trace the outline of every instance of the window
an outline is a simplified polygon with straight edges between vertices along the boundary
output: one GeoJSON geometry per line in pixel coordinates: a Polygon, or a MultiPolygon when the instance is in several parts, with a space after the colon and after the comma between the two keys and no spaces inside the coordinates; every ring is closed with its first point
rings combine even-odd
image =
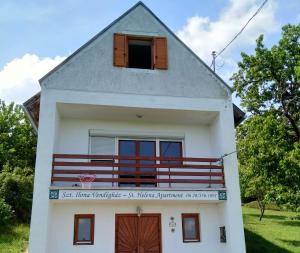
{"type": "Polygon", "coordinates": [[[131,68],[152,69],[152,61],[151,56],[152,44],[152,40],[133,40],[129,39],[128,42],[128,67],[131,68]]]}
{"type": "Polygon", "coordinates": [[[90,139],[90,154],[95,155],[113,155],[115,152],[115,138],[113,137],[107,137],[95,136],[91,136],[90,139]]]}
{"type": "Polygon", "coordinates": [[[119,67],[137,68],[144,69],[168,69],[167,42],[166,38],[162,37],[142,37],[123,34],[114,34],[114,66],[119,67]]]}
{"type": "MultiPolygon", "coordinates": [[[[93,155],[104,155],[111,156],[115,154],[115,138],[113,137],[92,136],[91,136],[90,137],[90,154],[93,155]]],[[[112,160],[104,159],[93,159],[90,161],[95,162],[112,162],[112,160]]]]}
{"type": "MultiPolygon", "coordinates": [[[[173,141],[160,141],[160,156],[163,158],[181,158],[182,156],[182,142],[178,141],[177,142],[173,141]]],[[[176,160],[167,160],[163,161],[162,162],[162,163],[175,164],[180,164],[183,162],[176,160]]]]}
{"type": "Polygon", "coordinates": [[[92,214],[82,214],[78,215],[75,215],[74,222],[74,240],[73,244],[76,245],[93,245],[94,243],[94,215],[92,214]]]}
{"type": "Polygon", "coordinates": [[[199,218],[199,214],[195,214],[190,213],[192,214],[182,214],[182,224],[183,242],[199,242],[200,240],[200,229],[199,218]]]}

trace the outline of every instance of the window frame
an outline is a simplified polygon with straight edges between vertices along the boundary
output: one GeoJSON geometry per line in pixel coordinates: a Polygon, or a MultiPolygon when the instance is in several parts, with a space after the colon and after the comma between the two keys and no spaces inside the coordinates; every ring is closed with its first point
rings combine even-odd
{"type": "Polygon", "coordinates": [[[155,64],[154,57],[155,54],[154,49],[155,51],[154,44],[154,37],[150,36],[141,36],[129,35],[125,35],[126,37],[126,45],[125,45],[127,53],[126,56],[126,68],[137,69],[149,70],[153,70],[155,69],[154,62],[155,64]],[[150,42],[151,46],[151,67],[149,68],[139,68],[129,67],[129,42],[130,40],[135,41],[133,40],[140,41],[145,41],[150,42]]]}
{"type": "MultiPolygon", "coordinates": [[[[183,158],[183,141],[181,140],[159,140],[159,154],[161,158],[165,158],[168,156],[163,156],[162,151],[162,143],[176,143],[180,144],[180,152],[179,157],[182,158],[183,158]]],[[[178,160],[178,161],[175,162],[177,163],[172,163],[176,165],[177,164],[182,165],[183,163],[183,161],[178,160]]],[[[169,161],[165,160],[167,161],[160,161],[163,163],[168,163],[169,161]]]]}
{"type": "Polygon", "coordinates": [[[130,68],[134,69],[145,70],[149,71],[150,70],[168,70],[168,52],[167,37],[148,35],[128,34],[118,33],[114,33],[113,46],[113,66],[120,67],[129,68],[129,51],[128,44],[129,46],[129,40],[151,41],[151,68],[136,68],[130,67],[130,68]]]}
{"type": "Polygon", "coordinates": [[[199,242],[201,241],[200,232],[200,214],[198,213],[182,213],[182,230],[183,242],[186,243],[199,242]],[[196,237],[195,239],[187,238],[186,238],[184,226],[184,222],[185,218],[193,218],[195,219],[196,237]]]}
{"type": "Polygon", "coordinates": [[[75,214],[74,217],[74,230],[73,245],[94,245],[94,237],[95,219],[95,215],[93,214],[75,214]],[[78,240],[79,221],[82,218],[86,219],[90,219],[91,221],[90,234],[90,238],[91,240],[86,241],[78,240]]]}

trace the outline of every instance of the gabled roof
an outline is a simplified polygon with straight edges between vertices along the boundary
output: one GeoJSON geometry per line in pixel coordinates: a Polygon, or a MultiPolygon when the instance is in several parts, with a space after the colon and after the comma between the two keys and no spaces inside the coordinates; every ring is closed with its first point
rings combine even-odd
{"type": "MultiPolygon", "coordinates": [[[[86,43],[79,48],[62,62],[44,76],[39,80],[40,84],[48,77],[59,69],[72,59],[76,55],[81,51],[88,46],[115,24],[139,6],[141,6],[147,10],[166,30],[202,64],[220,83],[223,86],[231,92],[233,91],[231,87],[226,84],[216,73],[212,71],[210,67],[204,62],[185,44],[178,38],[176,34],[161,21],[143,2],[140,1],[137,3],[109,25],[91,39],[86,43]]],[[[40,101],[40,93],[38,93],[28,100],[23,104],[23,108],[31,123],[37,131],[39,121],[40,101]]],[[[242,122],[244,118],[245,114],[244,112],[240,110],[237,106],[233,104],[234,122],[236,126],[242,122]]]]}
{"type": "Polygon", "coordinates": [[[216,77],[219,82],[231,92],[233,92],[233,89],[218,75],[197,55],[180,39],[178,37],[174,32],[155,15],[142,1],[139,1],[132,7],[110,24],[97,34],[91,39],[79,48],[62,62],[44,76],[39,80],[40,83],[57,70],[59,69],[81,51],[89,45],[104,33],[115,24],[117,23],[135,9],[139,6],[141,6],[147,10],[168,32],[178,41],[199,61],[200,61],[211,74],[216,77]]]}

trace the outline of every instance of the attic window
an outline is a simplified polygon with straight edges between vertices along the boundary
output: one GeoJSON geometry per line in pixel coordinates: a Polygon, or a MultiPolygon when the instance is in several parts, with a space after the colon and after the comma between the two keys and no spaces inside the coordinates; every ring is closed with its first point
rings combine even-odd
{"type": "Polygon", "coordinates": [[[141,37],[123,34],[114,34],[114,66],[119,67],[135,68],[144,69],[168,69],[167,52],[167,42],[166,38],[162,37],[141,37]]]}
{"type": "Polygon", "coordinates": [[[141,40],[128,40],[128,67],[131,68],[151,69],[152,68],[151,59],[151,41],[141,40]]]}

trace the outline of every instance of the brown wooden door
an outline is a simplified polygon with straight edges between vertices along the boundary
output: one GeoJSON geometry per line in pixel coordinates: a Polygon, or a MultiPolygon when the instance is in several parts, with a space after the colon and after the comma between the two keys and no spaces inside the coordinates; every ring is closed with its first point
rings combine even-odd
{"type": "Polygon", "coordinates": [[[161,223],[160,218],[160,214],[144,214],[139,217],[135,214],[116,214],[116,253],[161,253],[161,238],[160,225],[161,223]]]}

